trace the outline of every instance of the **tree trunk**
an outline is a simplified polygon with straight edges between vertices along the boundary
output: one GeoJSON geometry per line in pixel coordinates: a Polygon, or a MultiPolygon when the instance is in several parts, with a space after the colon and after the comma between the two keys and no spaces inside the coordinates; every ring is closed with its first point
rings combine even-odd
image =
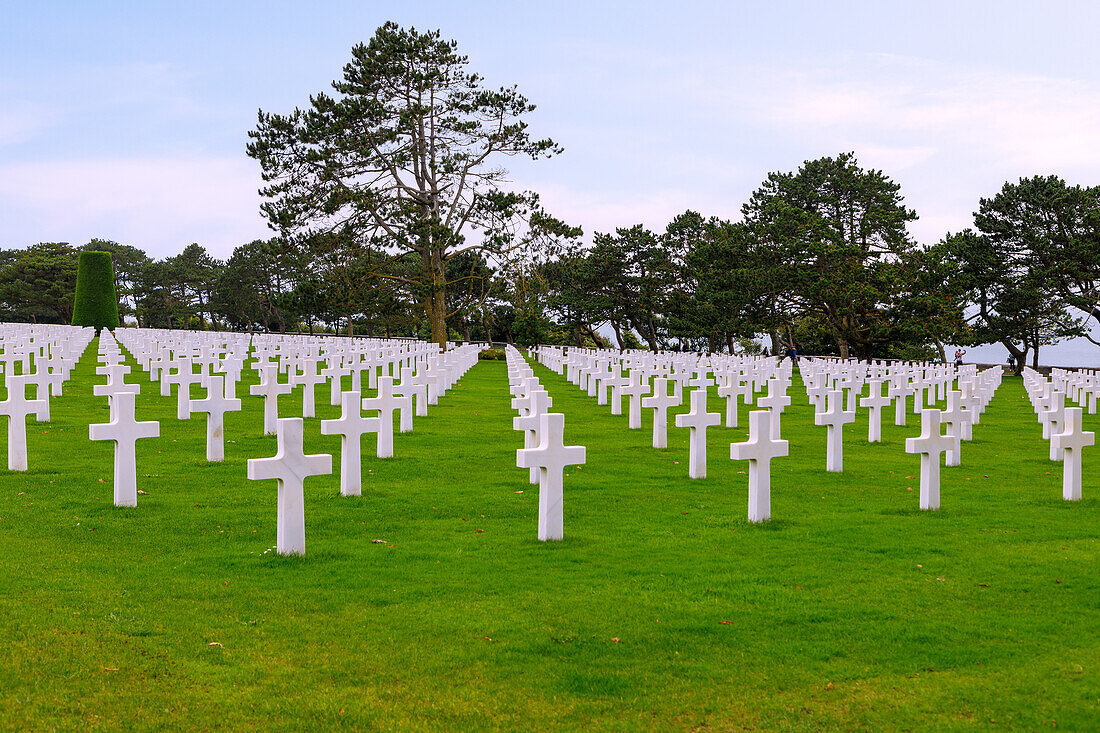
{"type": "Polygon", "coordinates": [[[785,352],[783,341],[777,332],[771,329],[768,333],[771,343],[773,355],[779,355],[785,352]]]}
{"type": "Polygon", "coordinates": [[[838,347],[841,359],[848,359],[850,355],[849,345],[847,339],[841,338],[843,337],[838,337],[837,340],[838,347]]]}
{"type": "Polygon", "coordinates": [[[440,346],[441,350],[446,350],[447,336],[445,292],[444,264],[438,253],[432,252],[421,256],[430,279],[430,286],[424,300],[425,311],[431,328],[431,335],[432,341],[440,346]]]}
{"type": "Polygon", "coordinates": [[[1014,374],[1018,376],[1022,373],[1023,367],[1026,363],[1027,347],[1025,346],[1024,350],[1019,349],[1011,342],[1006,339],[1002,339],[1001,342],[1009,352],[1013,358],[1013,364],[1014,374]]]}
{"type": "Polygon", "coordinates": [[[620,351],[623,349],[623,339],[620,327],[618,323],[614,321],[611,321],[610,324],[612,327],[616,337],[617,344],[620,351]]]}

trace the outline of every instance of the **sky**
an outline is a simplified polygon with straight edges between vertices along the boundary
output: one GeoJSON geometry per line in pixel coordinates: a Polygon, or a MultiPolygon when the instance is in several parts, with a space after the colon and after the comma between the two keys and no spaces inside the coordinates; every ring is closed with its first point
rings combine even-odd
{"type": "Polygon", "coordinates": [[[1072,184],[1100,185],[1100,60],[1095,41],[1100,2],[998,0],[697,2],[435,2],[193,0],[188,3],[0,1],[0,248],[18,248],[42,241],[86,242],[96,237],[134,245],[157,257],[172,256],[194,241],[222,259],[240,244],[272,235],[259,211],[260,167],[244,153],[258,110],[288,114],[339,77],[352,49],[388,20],[423,30],[441,29],[492,87],[514,84],[538,109],[528,117],[534,137],[552,137],[566,152],[547,161],[505,160],[514,188],[537,191],[548,211],[591,234],[642,223],[657,230],[687,209],[736,221],[742,205],[772,171],[795,171],[806,160],[853,151],[862,167],[880,169],[896,182],[919,218],[910,229],[915,242],[929,244],[970,225],[979,200],[1024,176],[1057,174],[1072,184]]]}

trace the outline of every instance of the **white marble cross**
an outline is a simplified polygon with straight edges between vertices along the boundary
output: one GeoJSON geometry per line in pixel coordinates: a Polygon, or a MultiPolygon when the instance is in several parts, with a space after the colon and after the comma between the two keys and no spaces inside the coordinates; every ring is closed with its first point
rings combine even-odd
{"type": "Polygon", "coordinates": [[[372,398],[366,398],[361,401],[362,408],[366,410],[375,410],[379,412],[380,425],[377,435],[377,458],[387,458],[393,456],[393,413],[411,400],[410,396],[399,397],[393,393],[393,378],[388,376],[377,377],[377,395],[372,398]]]}
{"type": "Polygon", "coordinates": [[[200,383],[202,376],[193,372],[191,359],[181,359],[177,364],[177,373],[167,378],[170,384],[177,384],[177,419],[185,420],[190,417],[189,407],[190,403],[190,385],[200,383]]]}
{"type": "Polygon", "coordinates": [[[641,420],[642,398],[649,393],[649,386],[648,382],[643,383],[641,370],[631,370],[628,384],[620,389],[621,394],[629,397],[628,408],[628,429],[641,429],[641,420]]]}
{"type": "Polygon", "coordinates": [[[618,367],[612,366],[611,375],[601,380],[601,391],[604,384],[610,387],[610,394],[609,399],[611,407],[611,415],[622,415],[622,388],[626,386],[629,380],[626,377],[622,376],[618,367]]]}
{"type": "Polygon", "coordinates": [[[937,510],[940,505],[940,481],[939,454],[953,448],[958,449],[958,438],[941,434],[940,410],[927,408],[922,411],[922,432],[919,437],[906,439],[905,449],[907,453],[921,453],[920,494],[920,509],[925,510],[937,510]]]}
{"type": "MultiPolygon", "coordinates": [[[[1049,406],[1040,412],[1039,416],[1043,429],[1043,437],[1049,440],[1054,433],[1062,432],[1062,424],[1065,412],[1065,393],[1058,391],[1053,391],[1050,396],[1049,406]]],[[[1061,461],[1061,453],[1055,450],[1052,443],[1049,450],[1050,461],[1061,461]]]]}
{"type": "Polygon", "coordinates": [[[287,555],[291,554],[304,555],[305,549],[304,526],[304,479],[309,476],[330,474],[332,470],[332,456],[327,454],[305,455],[303,448],[303,418],[284,418],[278,420],[276,430],[278,445],[276,456],[269,458],[249,459],[247,465],[247,477],[252,480],[276,479],[278,483],[277,538],[276,550],[280,554],[287,555]]]}
{"type": "Polygon", "coordinates": [[[159,422],[155,421],[138,422],[135,417],[136,395],[130,392],[118,392],[114,398],[114,416],[108,424],[89,424],[89,439],[94,440],[114,440],[114,505],[122,507],[137,507],[136,469],[136,440],[144,438],[159,437],[159,422]]]}
{"type": "Polygon", "coordinates": [[[714,381],[708,374],[708,369],[702,368],[695,371],[695,376],[687,380],[686,386],[696,389],[705,389],[714,385],[714,381]]]}
{"type": "Polygon", "coordinates": [[[8,397],[0,403],[0,415],[8,416],[8,469],[14,471],[26,471],[28,467],[28,459],[26,439],[26,417],[33,414],[39,420],[44,420],[47,407],[42,399],[27,400],[26,393],[27,375],[14,375],[9,372],[6,380],[8,397]]]}
{"type": "MultiPolygon", "coordinates": [[[[394,394],[404,397],[409,397],[413,404],[415,415],[419,417],[427,416],[427,381],[419,380],[414,376],[412,367],[406,363],[401,369],[402,379],[400,383],[394,386],[394,394]]],[[[402,407],[400,432],[408,432],[412,430],[412,414],[402,407]]]]}
{"type": "Polygon", "coordinates": [[[730,444],[732,460],[749,460],[748,485],[748,521],[753,522],[762,522],[770,519],[770,462],[772,458],[788,456],[788,441],[773,439],[770,424],[773,415],[770,410],[750,411],[749,420],[749,437],[747,442],[730,444]]]}
{"type": "MultiPolygon", "coordinates": [[[[548,393],[541,388],[530,392],[528,396],[522,399],[524,405],[525,413],[513,418],[513,430],[524,430],[524,449],[536,448],[540,442],[541,416],[547,413],[552,401],[548,393]]],[[[529,480],[532,485],[539,482],[539,469],[532,466],[529,470],[529,480]]]]}
{"type": "Polygon", "coordinates": [[[946,409],[942,410],[940,416],[941,424],[946,426],[946,434],[956,439],[956,444],[947,450],[945,456],[945,466],[961,466],[961,440],[964,434],[963,425],[967,418],[967,413],[961,407],[961,392],[954,390],[948,390],[946,397],[946,409]]]}
{"type": "Polygon", "coordinates": [[[26,376],[26,384],[31,384],[35,385],[35,398],[43,403],[44,408],[37,419],[46,422],[50,422],[50,385],[53,378],[48,369],[46,361],[41,358],[35,358],[36,370],[26,376]]]}
{"type": "Polygon", "coordinates": [[[539,498],[538,537],[539,541],[558,540],[563,539],[563,472],[566,465],[580,465],[586,463],[586,450],[584,446],[564,446],[564,415],[560,413],[543,413],[540,417],[540,440],[537,447],[517,450],[517,466],[539,469],[539,498]]]}
{"type": "Polygon", "coordinates": [[[320,370],[321,376],[329,380],[330,386],[330,405],[337,405],[342,403],[341,396],[343,392],[342,381],[343,377],[351,374],[351,369],[343,365],[342,361],[338,357],[330,356],[326,367],[320,370]]]}
{"type": "Polygon", "coordinates": [[[720,385],[717,390],[717,396],[726,398],[725,427],[738,427],[738,397],[746,395],[751,391],[749,385],[743,384],[735,374],[731,374],[725,384],[720,385]]]}
{"type": "Polygon", "coordinates": [[[93,395],[98,396],[106,396],[109,402],[110,414],[110,419],[114,419],[116,407],[114,396],[121,392],[129,392],[135,394],[140,394],[140,384],[126,384],[124,374],[129,372],[129,368],[121,365],[105,368],[108,379],[107,385],[93,385],[93,395]]]}
{"type": "Polygon", "coordinates": [[[686,427],[690,428],[689,439],[689,479],[706,478],[706,465],[707,457],[706,434],[708,427],[717,426],[721,421],[721,415],[717,413],[707,413],[707,388],[692,390],[690,400],[690,412],[676,416],[675,423],[677,427],[686,427]]]}
{"type": "Polygon", "coordinates": [[[320,359],[316,357],[307,357],[301,361],[302,372],[294,376],[293,381],[296,386],[300,384],[303,388],[303,417],[315,417],[315,386],[326,380],[318,373],[317,369],[320,359]]]}
{"type": "Polygon", "coordinates": [[[642,407],[654,409],[653,432],[653,447],[662,449],[667,447],[667,408],[679,406],[680,400],[673,395],[667,393],[668,378],[658,377],[654,379],[653,394],[642,399],[642,407]]]}
{"type": "Polygon", "coordinates": [[[1082,478],[1081,465],[1081,449],[1095,444],[1095,433],[1082,431],[1082,407],[1072,407],[1065,410],[1062,431],[1052,435],[1051,444],[1052,448],[1062,454],[1063,465],[1063,498],[1068,501],[1080,500],[1082,496],[1081,485],[1082,478]]]}
{"type": "Polygon", "coordinates": [[[871,379],[867,381],[869,388],[869,395],[860,399],[859,405],[869,409],[868,442],[881,442],[881,410],[891,404],[891,398],[882,394],[882,379],[871,379]]]}
{"type": "Polygon", "coordinates": [[[895,426],[906,426],[907,413],[906,404],[906,398],[914,393],[913,392],[907,378],[903,373],[896,382],[892,381],[888,389],[888,395],[895,400],[895,426]]]}
{"type": "Polygon", "coordinates": [[[364,417],[361,412],[361,393],[357,391],[341,392],[342,413],[340,418],[320,421],[321,433],[325,435],[341,435],[341,494],[345,496],[360,496],[362,481],[361,474],[361,437],[364,433],[373,432],[378,433],[381,421],[376,417],[364,417]]]}
{"type": "Polygon", "coordinates": [[[843,392],[836,390],[832,390],[827,393],[827,411],[815,414],[815,424],[819,426],[823,425],[827,426],[827,447],[826,470],[830,472],[843,472],[843,425],[853,423],[855,419],[854,411],[843,411],[843,392]]]}
{"type": "Polygon", "coordinates": [[[768,381],[768,392],[766,396],[758,398],[757,407],[766,408],[771,414],[770,427],[771,433],[770,437],[774,441],[779,440],[781,433],[780,419],[785,407],[791,405],[791,399],[786,393],[786,383],[776,377],[768,381]]]}
{"type": "Polygon", "coordinates": [[[206,398],[198,400],[190,400],[189,412],[207,413],[207,440],[206,453],[207,461],[214,462],[224,461],[224,414],[229,411],[241,411],[241,400],[236,398],[230,399],[225,397],[224,377],[220,375],[211,375],[206,378],[206,386],[207,394],[206,398]]]}
{"type": "Polygon", "coordinates": [[[254,396],[264,396],[264,435],[276,434],[277,430],[278,414],[278,396],[290,393],[292,386],[278,381],[278,364],[270,363],[260,366],[260,383],[250,387],[250,394],[254,396]]]}

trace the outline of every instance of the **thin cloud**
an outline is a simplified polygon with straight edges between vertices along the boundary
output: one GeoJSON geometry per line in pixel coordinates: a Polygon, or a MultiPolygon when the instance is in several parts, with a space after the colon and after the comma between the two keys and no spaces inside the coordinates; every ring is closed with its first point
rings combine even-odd
{"type": "Polygon", "coordinates": [[[79,245],[97,236],[139,246],[155,257],[174,256],[192,241],[202,244],[216,257],[226,258],[234,247],[255,239],[273,236],[259,215],[259,175],[253,160],[242,158],[221,157],[113,159],[8,164],[0,166],[0,218],[8,222],[0,248],[22,247],[41,241],[65,241],[79,245]]]}

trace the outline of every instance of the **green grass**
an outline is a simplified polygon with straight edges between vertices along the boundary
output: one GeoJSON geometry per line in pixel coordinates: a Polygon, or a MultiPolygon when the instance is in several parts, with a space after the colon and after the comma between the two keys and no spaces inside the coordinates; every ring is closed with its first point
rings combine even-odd
{"type": "MultiPolygon", "coordinates": [[[[481,360],[408,434],[395,436],[395,459],[375,460],[372,438],[364,438],[363,497],[340,497],[336,475],[306,481],[306,557],[275,555],[276,485],[246,480],[246,458],[274,455],[275,438],[262,437],[262,403],[239,384],[246,410],[226,417],[226,462],[205,463],[203,415],[177,422],[174,407],[141,372],[138,418],[161,420],[161,438],[138,443],[139,507],[119,510],[111,505],[111,446],[87,440],[87,423],[107,420],[106,402],[92,396],[94,343],[52,406],[52,423],[29,425],[30,472],[0,474],[0,722],[7,729],[567,729],[869,730],[1096,729],[1100,694],[1100,482],[1092,452],[1086,450],[1084,501],[1061,501],[1061,464],[1052,464],[1019,380],[1007,379],[963,450],[961,467],[942,470],[942,510],[918,511],[918,457],[903,453],[903,438],[919,433],[919,420],[897,429],[888,409],[879,446],[866,444],[866,412],[845,430],[845,473],[825,473],[825,429],[816,426],[799,384],[783,422],[791,457],[773,461],[773,522],[747,523],[747,463],[728,460],[728,443],[744,439],[746,429],[710,430],[708,479],[687,479],[687,432],[670,426],[668,450],[650,448],[651,410],[637,431],[545,367],[534,368],[566,419],[566,439],[588,446],[588,463],[565,478],[565,542],[537,542],[537,491],[514,461],[522,436],[512,431],[505,363],[481,360]]],[[[338,416],[322,386],[317,391],[318,418],[306,421],[306,451],[339,453],[339,437],[320,436],[318,419],[338,416]]],[[[280,401],[283,416],[300,414],[300,391],[280,401]]]]}

